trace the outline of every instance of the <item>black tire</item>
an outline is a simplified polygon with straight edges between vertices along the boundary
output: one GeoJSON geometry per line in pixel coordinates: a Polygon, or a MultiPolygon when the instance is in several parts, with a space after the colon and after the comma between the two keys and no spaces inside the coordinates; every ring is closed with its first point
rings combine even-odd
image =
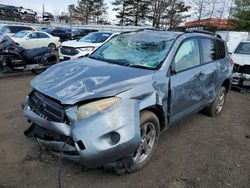
{"type": "Polygon", "coordinates": [[[36,75],[37,75],[45,71],[47,69],[31,69],[31,72],[36,75]]]}
{"type": "MultiPolygon", "coordinates": [[[[144,125],[150,125],[150,127],[153,126],[155,130],[155,135],[154,140],[151,151],[147,155],[147,157],[146,157],[141,161],[137,160],[136,162],[135,158],[139,149],[140,149],[143,144],[143,138],[141,138],[142,140],[140,147],[134,152],[133,157],[133,164],[130,171],[133,172],[137,171],[142,168],[147,164],[148,164],[152,156],[155,151],[159,139],[160,129],[160,125],[159,121],[157,117],[153,112],[149,111],[142,111],[140,115],[140,119],[141,135],[142,137],[142,129],[144,125]]],[[[146,155],[146,151],[143,152],[145,152],[144,154],[146,155]]],[[[148,143],[147,145],[149,145],[148,143]]]]}
{"type": "Polygon", "coordinates": [[[216,96],[215,100],[209,105],[211,106],[206,107],[204,110],[206,114],[212,117],[216,117],[220,115],[222,113],[224,106],[226,98],[226,96],[227,92],[225,87],[223,85],[219,90],[219,91],[216,96]],[[223,95],[223,100],[222,98],[223,95]]]}
{"type": "Polygon", "coordinates": [[[55,51],[57,49],[55,44],[53,43],[51,43],[47,46],[53,51],[55,51]]]}

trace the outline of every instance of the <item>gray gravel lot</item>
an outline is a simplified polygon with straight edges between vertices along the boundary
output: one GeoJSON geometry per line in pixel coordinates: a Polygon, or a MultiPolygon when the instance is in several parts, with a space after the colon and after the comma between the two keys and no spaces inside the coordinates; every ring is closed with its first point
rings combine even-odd
{"type": "MultiPolygon", "coordinates": [[[[223,114],[217,118],[211,118],[206,116],[201,113],[196,114],[180,122],[162,134],[156,151],[150,164],[137,173],[118,176],[104,171],[100,169],[88,170],[84,170],[78,165],[63,161],[62,180],[63,187],[90,187],[88,188],[103,187],[119,188],[128,187],[166,187],[173,188],[194,187],[219,188],[223,187],[242,188],[250,188],[250,94],[243,94],[233,91],[228,94],[223,114]]],[[[46,151],[42,151],[34,140],[29,140],[23,135],[23,131],[28,127],[27,121],[22,117],[21,106],[25,96],[30,90],[29,81],[33,78],[32,74],[14,77],[0,78],[0,124],[1,128],[0,135],[0,187],[58,187],[57,175],[58,173],[58,158],[53,156],[46,151]]]]}

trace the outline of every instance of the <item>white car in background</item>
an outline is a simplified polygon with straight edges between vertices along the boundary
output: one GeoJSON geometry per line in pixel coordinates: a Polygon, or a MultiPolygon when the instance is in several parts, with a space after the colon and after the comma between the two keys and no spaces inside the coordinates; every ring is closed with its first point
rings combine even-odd
{"type": "Polygon", "coordinates": [[[61,45],[60,40],[60,38],[58,37],[53,36],[45,32],[37,31],[34,32],[30,31],[21,31],[12,36],[11,37],[14,41],[23,47],[27,49],[42,47],[48,47],[52,49],[50,50],[55,50],[61,45]]]}
{"type": "Polygon", "coordinates": [[[86,56],[86,55],[91,53],[97,48],[114,36],[117,35],[118,35],[118,33],[106,32],[92,32],[83,37],[78,40],[75,40],[63,42],[59,50],[59,53],[60,61],[76,59],[82,57],[86,56]]]}
{"type": "Polygon", "coordinates": [[[27,9],[22,7],[18,7],[18,9],[20,13],[25,15],[26,14],[32,15],[35,16],[37,15],[37,11],[36,13],[35,11],[31,9],[27,9]]]}
{"type": "Polygon", "coordinates": [[[234,85],[245,86],[245,85],[250,86],[250,41],[243,41],[241,42],[240,42],[234,51],[231,55],[231,57],[234,62],[234,66],[233,83],[234,85]]]}

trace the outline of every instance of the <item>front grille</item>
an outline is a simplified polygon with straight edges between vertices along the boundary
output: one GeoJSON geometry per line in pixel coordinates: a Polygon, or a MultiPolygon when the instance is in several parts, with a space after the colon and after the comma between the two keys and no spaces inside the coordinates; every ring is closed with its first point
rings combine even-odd
{"type": "Polygon", "coordinates": [[[71,47],[62,46],[60,49],[61,54],[66,55],[68,55],[73,56],[78,54],[80,52],[76,49],[71,47]]]}
{"type": "Polygon", "coordinates": [[[30,95],[29,101],[29,105],[32,110],[33,111],[41,117],[50,121],[59,122],[63,122],[67,121],[67,117],[66,117],[64,108],[58,103],[48,97],[37,91],[33,91],[30,95]]]}

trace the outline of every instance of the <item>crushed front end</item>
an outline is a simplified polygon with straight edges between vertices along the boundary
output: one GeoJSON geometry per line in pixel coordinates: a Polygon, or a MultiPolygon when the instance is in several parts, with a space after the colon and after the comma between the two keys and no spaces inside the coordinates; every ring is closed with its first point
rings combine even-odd
{"type": "Polygon", "coordinates": [[[237,88],[241,90],[242,91],[244,87],[249,87],[250,85],[250,65],[242,65],[234,64],[233,78],[232,86],[237,88]]]}
{"type": "Polygon", "coordinates": [[[132,153],[139,147],[140,143],[139,114],[139,104],[137,100],[127,99],[119,99],[119,102],[105,109],[85,118],[78,119],[79,105],[63,105],[58,101],[35,90],[34,90],[26,97],[26,101],[23,110],[25,116],[32,125],[25,132],[26,137],[34,137],[42,147],[57,155],[61,153],[63,158],[71,160],[80,163],[84,166],[90,168],[94,168],[119,160],[132,153]]]}

